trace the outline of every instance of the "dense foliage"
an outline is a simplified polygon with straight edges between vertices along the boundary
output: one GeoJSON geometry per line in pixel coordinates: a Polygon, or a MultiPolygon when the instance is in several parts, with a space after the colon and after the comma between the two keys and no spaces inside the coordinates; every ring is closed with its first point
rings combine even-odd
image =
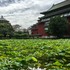
{"type": "Polygon", "coordinates": [[[12,26],[8,21],[4,20],[0,20],[0,38],[1,38],[5,37],[4,38],[8,37],[12,37],[12,35],[14,31],[12,26]]]}
{"type": "Polygon", "coordinates": [[[17,31],[19,32],[14,32],[14,34],[12,38],[19,39],[25,39],[30,38],[28,33],[27,32],[17,31]]]}
{"type": "Polygon", "coordinates": [[[12,40],[0,40],[0,70],[22,70],[22,69],[26,70],[30,70],[29,67],[35,67],[46,68],[46,70],[70,70],[70,40],[66,39],[53,40],[39,39],[29,39],[25,40],[21,39],[23,40],[19,39],[21,40],[17,39],[18,40],[14,39],[10,39],[12,40]]]}
{"type": "Polygon", "coordinates": [[[0,39],[6,39],[13,38],[20,39],[25,38],[29,38],[29,36],[28,32],[24,32],[18,30],[21,30],[19,29],[20,25],[16,25],[12,26],[9,22],[9,21],[4,20],[0,20],[0,39]]]}
{"type": "Polygon", "coordinates": [[[67,28],[68,24],[66,19],[65,18],[65,17],[56,16],[56,17],[51,18],[50,21],[48,28],[48,32],[50,35],[57,36],[59,38],[60,38],[67,34],[67,28]]]}

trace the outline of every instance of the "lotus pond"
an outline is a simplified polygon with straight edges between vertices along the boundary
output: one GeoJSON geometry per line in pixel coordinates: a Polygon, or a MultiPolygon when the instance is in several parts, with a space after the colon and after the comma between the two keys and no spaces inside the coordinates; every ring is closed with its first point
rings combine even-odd
{"type": "Polygon", "coordinates": [[[30,66],[32,69],[33,67],[38,68],[38,67],[42,69],[45,68],[47,70],[70,70],[70,40],[68,39],[58,39],[54,40],[50,39],[7,39],[9,40],[5,39],[7,40],[0,40],[0,70],[30,70],[30,66]]]}

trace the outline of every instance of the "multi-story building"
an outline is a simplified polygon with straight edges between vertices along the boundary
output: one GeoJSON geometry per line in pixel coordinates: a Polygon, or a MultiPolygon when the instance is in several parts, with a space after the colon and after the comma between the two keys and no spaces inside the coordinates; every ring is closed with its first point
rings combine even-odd
{"type": "MultiPolygon", "coordinates": [[[[54,5],[47,11],[43,12],[40,13],[44,15],[44,18],[43,16],[42,21],[45,20],[52,18],[50,17],[58,16],[62,16],[60,17],[65,16],[63,17],[67,18],[68,22],[68,33],[70,36],[70,0],[66,0],[62,2],[54,5]]],[[[48,24],[47,21],[46,24],[48,24]]],[[[48,29],[48,28],[47,27],[47,29],[48,29]]]]}
{"type": "MultiPolygon", "coordinates": [[[[62,2],[54,5],[47,11],[39,13],[44,15],[44,16],[40,18],[40,23],[39,21],[36,25],[35,23],[35,26],[39,27],[37,28],[35,30],[34,32],[32,29],[32,34],[39,34],[42,36],[47,36],[49,34],[47,32],[50,18],[56,16],[60,15],[62,17],[63,15],[66,19],[67,17],[68,23],[68,27],[69,25],[68,32],[69,36],[70,34],[70,0],[66,0],[62,2]],[[37,33],[35,32],[36,31],[39,31],[37,33]],[[45,32],[46,32],[46,33],[45,34],[45,32]]],[[[31,28],[34,29],[34,27],[31,28]]]]}

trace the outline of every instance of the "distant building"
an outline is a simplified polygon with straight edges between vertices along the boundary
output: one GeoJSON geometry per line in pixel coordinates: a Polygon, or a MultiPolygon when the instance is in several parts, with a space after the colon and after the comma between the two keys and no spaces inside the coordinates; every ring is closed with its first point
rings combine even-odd
{"type": "Polygon", "coordinates": [[[32,26],[31,27],[31,34],[36,36],[43,37],[47,36],[47,33],[45,29],[45,23],[40,21],[39,19],[38,22],[39,23],[37,23],[32,26]]]}
{"type": "Polygon", "coordinates": [[[66,19],[67,18],[69,24],[67,25],[69,26],[68,31],[69,36],[70,34],[70,0],[66,0],[62,2],[54,5],[47,11],[39,13],[44,15],[44,16],[40,18],[40,22],[39,22],[36,24],[32,26],[32,34],[40,34],[43,38],[43,36],[47,37],[48,35],[48,33],[47,32],[50,19],[52,17],[60,15],[62,17],[63,15],[66,19]],[[46,30],[46,34],[45,32],[46,30]],[[35,27],[36,27],[36,28],[35,29],[35,27]]]}

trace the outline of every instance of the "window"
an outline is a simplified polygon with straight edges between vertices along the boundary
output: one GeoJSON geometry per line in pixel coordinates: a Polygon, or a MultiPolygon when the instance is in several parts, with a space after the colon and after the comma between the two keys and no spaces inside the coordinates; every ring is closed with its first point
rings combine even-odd
{"type": "Polygon", "coordinates": [[[45,28],[46,32],[48,29],[49,28],[45,28]]]}

